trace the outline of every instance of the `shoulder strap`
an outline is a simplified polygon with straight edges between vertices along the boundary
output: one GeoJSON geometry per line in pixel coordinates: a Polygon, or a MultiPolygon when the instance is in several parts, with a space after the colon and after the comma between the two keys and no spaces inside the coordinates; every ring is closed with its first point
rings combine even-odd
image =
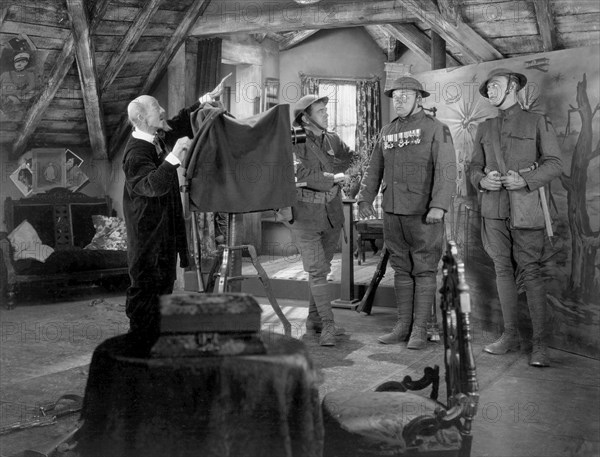
{"type": "Polygon", "coordinates": [[[501,173],[506,174],[507,170],[503,155],[502,154],[500,144],[500,131],[499,126],[498,117],[491,119],[491,127],[493,131],[491,136],[492,138],[492,145],[497,163],[501,173]]]}

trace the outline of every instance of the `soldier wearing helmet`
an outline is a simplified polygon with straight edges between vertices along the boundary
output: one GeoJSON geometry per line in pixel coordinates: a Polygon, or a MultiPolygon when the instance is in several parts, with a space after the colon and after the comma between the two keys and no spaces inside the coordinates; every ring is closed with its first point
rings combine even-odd
{"type": "Polygon", "coordinates": [[[498,68],[490,72],[479,88],[480,94],[499,110],[498,116],[480,124],[477,131],[469,173],[471,182],[480,191],[482,223],[481,231],[484,248],[493,261],[496,273],[497,288],[504,321],[504,331],[500,339],[484,348],[487,353],[500,354],[520,349],[517,316],[518,295],[515,274],[519,271],[524,283],[533,331],[532,341],[527,338],[523,341],[523,348],[531,352],[530,365],[540,367],[548,366],[546,318],[546,293],[541,271],[541,257],[544,241],[544,217],[540,196],[544,186],[562,173],[561,155],[553,126],[549,119],[541,114],[524,111],[518,103],[517,93],[527,82],[525,75],[505,68],[498,68]],[[517,217],[517,212],[525,218],[517,217]]]}
{"type": "Polygon", "coordinates": [[[385,245],[390,253],[390,263],[394,270],[394,287],[398,315],[396,323],[392,331],[379,337],[378,341],[383,344],[397,344],[409,338],[407,348],[412,349],[423,349],[427,341],[426,322],[429,316],[436,289],[436,271],[442,254],[444,229],[443,222],[444,214],[448,211],[455,188],[456,165],[454,148],[448,127],[424,112],[422,106],[422,99],[430,95],[415,78],[405,76],[395,80],[383,94],[391,98],[398,117],[382,128],[379,140],[374,149],[357,198],[360,218],[367,218],[375,215],[372,203],[381,186],[385,245]]]}
{"type": "Polygon", "coordinates": [[[341,185],[346,179],[345,172],[351,164],[354,154],[336,133],[327,131],[328,123],[327,103],[330,99],[314,95],[306,95],[297,102],[293,114],[295,124],[304,128],[306,132],[306,143],[293,146],[297,184],[297,202],[293,209],[293,222],[291,226],[302,258],[304,270],[309,274],[309,310],[306,325],[307,330],[320,334],[319,344],[323,346],[335,346],[335,336],[343,334],[345,329],[335,326],[331,304],[332,298],[327,282],[327,276],[331,269],[331,262],[339,240],[344,220],[342,206],[341,185]]]}

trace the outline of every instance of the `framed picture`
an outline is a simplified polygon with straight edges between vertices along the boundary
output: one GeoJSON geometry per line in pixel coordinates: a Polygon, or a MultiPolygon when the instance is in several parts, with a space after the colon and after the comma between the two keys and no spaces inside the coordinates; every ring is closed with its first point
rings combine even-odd
{"type": "Polygon", "coordinates": [[[48,51],[37,49],[31,39],[26,34],[20,34],[16,36],[10,36],[9,40],[0,43],[0,121],[13,121],[21,118],[33,102],[35,98],[43,89],[43,80],[44,65],[48,55],[48,51]]]}
{"type": "Polygon", "coordinates": [[[57,187],[65,187],[66,181],[66,166],[64,150],[46,150],[42,151],[34,151],[32,160],[33,182],[33,188],[34,192],[42,192],[57,187]]]}
{"type": "Polygon", "coordinates": [[[24,196],[28,196],[33,193],[33,173],[30,164],[27,162],[23,162],[9,177],[18,189],[24,196]]]}
{"type": "Polygon", "coordinates": [[[65,149],[66,188],[72,191],[78,191],[90,181],[88,177],[81,168],[81,166],[84,162],[82,158],[69,149],[65,149]]]}
{"type": "Polygon", "coordinates": [[[273,78],[266,78],[264,86],[263,93],[264,110],[267,110],[278,104],[279,94],[279,85],[280,87],[279,79],[273,78]]]}

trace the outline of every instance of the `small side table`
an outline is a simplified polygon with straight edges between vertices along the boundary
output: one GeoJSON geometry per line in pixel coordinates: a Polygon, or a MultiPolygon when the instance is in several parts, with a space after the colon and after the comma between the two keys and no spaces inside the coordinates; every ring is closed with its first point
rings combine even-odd
{"type": "Polygon", "coordinates": [[[78,437],[77,451],[81,457],[127,456],[132,457],[192,457],[272,457],[317,457],[322,455],[324,435],[321,408],[316,382],[317,376],[303,343],[282,335],[264,332],[262,338],[268,352],[261,355],[163,358],[149,358],[149,350],[135,341],[130,334],[108,339],[97,347],[92,359],[82,412],[83,426],[78,437]]]}

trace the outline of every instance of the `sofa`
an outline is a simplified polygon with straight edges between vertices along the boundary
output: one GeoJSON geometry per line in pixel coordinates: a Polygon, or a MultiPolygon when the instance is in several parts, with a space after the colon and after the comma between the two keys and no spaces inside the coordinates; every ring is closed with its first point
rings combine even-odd
{"type": "Polygon", "coordinates": [[[57,290],[78,282],[88,282],[108,286],[117,284],[126,285],[128,280],[125,222],[113,214],[110,197],[92,197],[63,188],[56,188],[43,193],[16,200],[9,197],[5,200],[5,224],[8,231],[0,233],[0,292],[5,296],[8,309],[15,307],[19,293],[34,286],[46,286],[47,290],[57,290]]]}

